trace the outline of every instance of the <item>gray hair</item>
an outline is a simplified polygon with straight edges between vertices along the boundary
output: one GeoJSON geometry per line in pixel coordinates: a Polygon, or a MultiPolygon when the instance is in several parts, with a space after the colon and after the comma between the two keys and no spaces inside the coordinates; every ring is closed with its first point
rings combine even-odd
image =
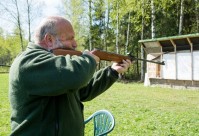
{"type": "Polygon", "coordinates": [[[34,37],[35,39],[35,43],[38,43],[43,40],[46,34],[50,34],[54,36],[58,35],[57,34],[57,31],[56,26],[57,20],[54,18],[52,18],[48,17],[50,18],[46,18],[39,24],[40,25],[36,28],[34,37]]]}

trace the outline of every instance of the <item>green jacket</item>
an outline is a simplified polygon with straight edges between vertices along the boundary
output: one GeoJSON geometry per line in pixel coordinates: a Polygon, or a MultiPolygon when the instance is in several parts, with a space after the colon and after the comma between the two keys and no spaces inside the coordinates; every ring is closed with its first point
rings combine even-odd
{"type": "Polygon", "coordinates": [[[84,127],[83,106],[82,102],[91,100],[105,91],[117,80],[118,76],[110,67],[101,70],[95,73],[96,63],[94,59],[88,55],[76,56],[72,56],[68,55],[64,56],[57,56],[35,44],[29,43],[27,49],[18,56],[14,61],[10,69],[9,82],[9,94],[12,112],[11,115],[11,136],[84,136],[84,127]]]}

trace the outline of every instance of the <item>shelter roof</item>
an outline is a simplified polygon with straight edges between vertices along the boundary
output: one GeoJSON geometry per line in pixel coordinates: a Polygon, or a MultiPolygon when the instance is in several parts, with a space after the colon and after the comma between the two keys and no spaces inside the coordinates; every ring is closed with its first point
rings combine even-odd
{"type": "Polygon", "coordinates": [[[148,54],[153,53],[170,52],[180,51],[185,50],[191,50],[189,51],[199,50],[199,33],[195,33],[197,34],[182,35],[178,36],[174,36],[158,38],[142,40],[137,41],[140,43],[141,43],[145,50],[148,54]]]}

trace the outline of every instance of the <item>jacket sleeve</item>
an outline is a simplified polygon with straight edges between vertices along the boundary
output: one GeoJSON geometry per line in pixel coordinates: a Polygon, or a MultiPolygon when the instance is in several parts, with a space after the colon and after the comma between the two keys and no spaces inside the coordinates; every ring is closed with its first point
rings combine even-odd
{"type": "Polygon", "coordinates": [[[81,88],[87,85],[91,78],[92,78],[96,68],[96,64],[95,60],[91,57],[87,55],[77,56],[72,56],[68,55],[64,56],[56,56],[50,53],[41,53],[37,52],[34,52],[26,54],[25,53],[25,57],[19,61],[20,63],[19,82],[21,83],[21,87],[27,89],[29,93],[33,95],[50,96],[58,95],[63,94],[69,92],[77,91],[77,89],[81,88]]]}
{"type": "Polygon", "coordinates": [[[99,95],[105,91],[116,81],[117,81],[118,77],[118,73],[112,69],[111,68],[110,66],[105,68],[95,73],[95,74],[87,86],[82,88],[79,92],[80,100],[84,102],[87,101],[91,100],[99,95]]]}

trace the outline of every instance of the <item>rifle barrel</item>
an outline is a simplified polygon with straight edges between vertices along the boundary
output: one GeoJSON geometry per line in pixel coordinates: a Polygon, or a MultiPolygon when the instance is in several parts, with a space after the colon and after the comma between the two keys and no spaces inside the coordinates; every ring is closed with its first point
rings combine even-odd
{"type": "Polygon", "coordinates": [[[138,58],[134,58],[132,59],[143,61],[157,64],[164,65],[165,65],[164,61],[160,62],[158,62],[150,60],[142,59],[138,58]]]}

